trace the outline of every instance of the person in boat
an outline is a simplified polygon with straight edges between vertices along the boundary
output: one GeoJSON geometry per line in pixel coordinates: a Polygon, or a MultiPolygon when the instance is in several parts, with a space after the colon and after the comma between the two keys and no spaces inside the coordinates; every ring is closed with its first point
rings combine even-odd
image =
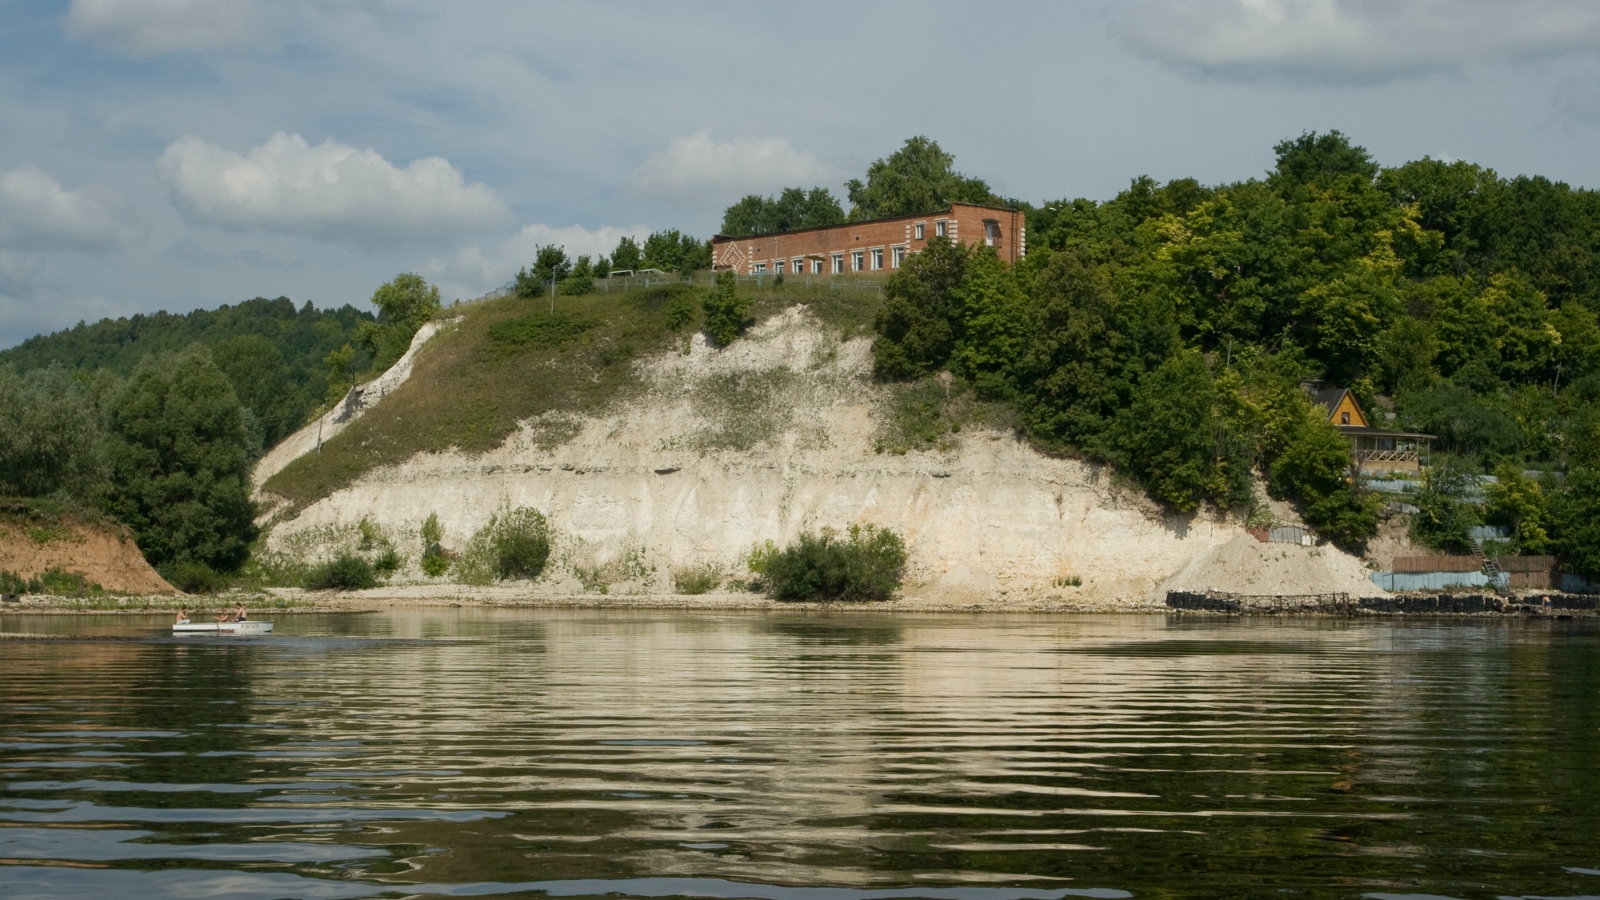
{"type": "Polygon", "coordinates": [[[182,607],[176,615],[175,625],[185,625],[190,624],[190,619],[186,607],[182,607]]]}
{"type": "Polygon", "coordinates": [[[236,605],[236,609],[232,613],[216,616],[216,621],[225,623],[232,622],[239,622],[248,621],[248,616],[246,611],[241,602],[236,605]]]}

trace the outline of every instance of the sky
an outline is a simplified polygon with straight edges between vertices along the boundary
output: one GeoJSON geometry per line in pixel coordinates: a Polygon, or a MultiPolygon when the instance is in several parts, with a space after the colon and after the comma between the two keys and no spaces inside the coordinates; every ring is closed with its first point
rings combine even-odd
{"type": "Polygon", "coordinates": [[[1107,200],[1139,175],[1219,183],[1261,176],[1273,164],[1273,144],[1306,131],[1341,130],[1387,166],[1430,155],[1600,188],[1600,1],[1572,0],[1143,0],[984,4],[965,2],[471,2],[267,0],[0,0],[0,348],[83,321],[160,310],[179,312],[262,296],[367,308],[373,289],[402,271],[417,271],[439,286],[446,301],[476,297],[508,281],[542,243],[561,243],[571,254],[608,252],[622,235],[676,227],[703,239],[716,231],[723,209],[743,195],[818,184],[834,190],[914,135],[929,135],[999,193],[1036,202],[1079,197],[1107,200]]]}

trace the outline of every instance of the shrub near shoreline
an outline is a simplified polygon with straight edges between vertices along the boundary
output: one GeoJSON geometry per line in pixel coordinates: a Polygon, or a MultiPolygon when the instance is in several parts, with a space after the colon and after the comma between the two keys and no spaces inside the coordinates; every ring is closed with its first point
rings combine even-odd
{"type": "Polygon", "coordinates": [[[803,533],[797,542],[781,550],[768,546],[752,553],[750,563],[751,571],[759,576],[766,592],[776,600],[795,601],[815,600],[882,601],[891,599],[901,583],[908,555],[903,539],[890,530],[870,525],[851,525],[845,537],[829,527],[815,533],[803,533]]]}

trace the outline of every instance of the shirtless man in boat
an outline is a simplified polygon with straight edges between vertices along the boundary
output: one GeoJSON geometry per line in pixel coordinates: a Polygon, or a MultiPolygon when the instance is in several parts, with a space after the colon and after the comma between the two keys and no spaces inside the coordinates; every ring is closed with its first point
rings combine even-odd
{"type": "Polygon", "coordinates": [[[182,607],[176,615],[175,625],[185,625],[190,624],[190,619],[186,607],[182,607]]]}
{"type": "Polygon", "coordinates": [[[240,602],[233,613],[216,616],[217,622],[242,622],[248,620],[247,612],[240,602]]]}

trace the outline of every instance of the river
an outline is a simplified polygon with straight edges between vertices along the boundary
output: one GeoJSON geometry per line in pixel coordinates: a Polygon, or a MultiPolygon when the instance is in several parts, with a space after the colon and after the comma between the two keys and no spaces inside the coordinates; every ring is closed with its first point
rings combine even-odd
{"type": "Polygon", "coordinates": [[[336,898],[423,896],[685,896],[803,900],[1258,897],[1600,897],[1600,628],[1592,621],[1249,619],[1143,616],[829,614],[433,609],[366,614],[277,616],[275,634],[260,639],[168,638],[165,618],[0,616],[0,632],[48,632],[69,640],[0,641],[0,899],[93,897],[336,898]]]}

